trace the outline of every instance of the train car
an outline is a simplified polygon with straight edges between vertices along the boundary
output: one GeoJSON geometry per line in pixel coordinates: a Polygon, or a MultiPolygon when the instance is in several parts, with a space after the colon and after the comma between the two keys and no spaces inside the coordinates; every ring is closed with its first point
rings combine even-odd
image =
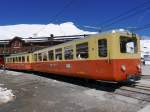
{"type": "Polygon", "coordinates": [[[0,68],[3,68],[4,64],[4,59],[1,55],[0,57],[0,68]]]}
{"type": "Polygon", "coordinates": [[[113,30],[115,31],[102,33],[101,34],[89,35],[89,37],[84,38],[75,40],[65,43],[54,46],[34,52],[33,51],[32,57],[33,55],[32,62],[32,70],[41,72],[57,74],[74,77],[78,77],[82,78],[98,80],[113,81],[134,81],[140,78],[141,73],[140,58],[140,38],[138,35],[131,33],[128,31],[117,31],[113,30]]]}
{"type": "Polygon", "coordinates": [[[30,53],[22,53],[18,54],[12,54],[12,55],[5,58],[5,66],[7,69],[18,70],[32,70],[31,61],[32,63],[32,54],[30,53]]]}

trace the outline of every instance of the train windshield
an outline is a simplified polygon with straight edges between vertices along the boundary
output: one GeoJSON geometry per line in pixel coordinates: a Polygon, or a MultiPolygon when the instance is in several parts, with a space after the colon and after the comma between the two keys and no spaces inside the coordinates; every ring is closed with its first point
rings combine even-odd
{"type": "Polygon", "coordinates": [[[131,37],[133,38],[121,36],[120,39],[120,52],[123,53],[128,53],[132,54],[137,53],[137,38],[135,37],[131,37]]]}

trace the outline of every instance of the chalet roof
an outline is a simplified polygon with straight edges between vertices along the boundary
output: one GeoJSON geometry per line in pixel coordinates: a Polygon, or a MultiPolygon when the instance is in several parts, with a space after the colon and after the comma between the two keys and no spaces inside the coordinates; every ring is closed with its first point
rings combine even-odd
{"type": "Polygon", "coordinates": [[[55,36],[51,35],[50,37],[37,37],[35,38],[31,37],[27,38],[17,37],[17,36],[12,39],[0,40],[0,44],[11,44],[13,41],[18,40],[23,42],[24,43],[38,43],[51,42],[55,42],[53,43],[58,42],[65,42],[70,41],[76,39],[77,39],[88,36],[89,35],[77,35],[63,36],[55,36]]]}
{"type": "Polygon", "coordinates": [[[25,43],[25,41],[20,37],[16,37],[18,36],[14,37],[13,39],[9,40],[9,44],[13,43],[12,42],[17,40],[23,42],[21,43],[25,43]]]}

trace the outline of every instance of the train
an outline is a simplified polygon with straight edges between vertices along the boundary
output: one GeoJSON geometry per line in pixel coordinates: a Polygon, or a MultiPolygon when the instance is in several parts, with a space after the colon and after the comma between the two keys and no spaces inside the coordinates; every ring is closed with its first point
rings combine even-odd
{"type": "Polygon", "coordinates": [[[77,39],[57,45],[56,45],[39,50],[35,51],[31,53],[27,53],[13,54],[9,56],[5,57],[5,66],[7,69],[20,70],[34,71],[47,73],[49,75],[53,74],[53,75],[57,74],[65,76],[73,77],[77,77],[87,79],[107,81],[112,81],[116,82],[125,81],[134,81],[139,80],[141,76],[140,45],[140,38],[137,34],[129,32],[130,31],[122,31],[114,30],[112,31],[106,32],[98,34],[92,34],[84,38],[77,39]]]}
{"type": "Polygon", "coordinates": [[[0,68],[3,68],[4,66],[4,59],[1,55],[0,57],[0,68]]]}

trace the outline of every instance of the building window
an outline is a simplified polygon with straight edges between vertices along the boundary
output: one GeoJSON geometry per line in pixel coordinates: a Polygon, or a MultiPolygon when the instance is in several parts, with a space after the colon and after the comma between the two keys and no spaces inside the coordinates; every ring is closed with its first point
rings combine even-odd
{"type": "Polygon", "coordinates": [[[18,42],[18,47],[21,47],[22,45],[22,43],[20,42],[18,42]]]}
{"type": "Polygon", "coordinates": [[[88,43],[86,43],[88,42],[76,45],[76,57],[79,59],[83,59],[81,58],[85,59],[89,57],[88,48],[88,43]]]}
{"type": "Polygon", "coordinates": [[[71,46],[67,46],[69,47],[65,47],[64,50],[64,56],[65,60],[72,60],[73,58],[73,47],[71,46]]]}
{"type": "Polygon", "coordinates": [[[98,40],[98,53],[99,57],[107,57],[107,40],[105,39],[100,39],[102,40],[98,40]]]}
{"type": "Polygon", "coordinates": [[[11,46],[14,48],[18,48],[21,47],[22,43],[19,41],[14,41],[11,46]]]}
{"type": "Polygon", "coordinates": [[[62,60],[62,48],[57,49],[55,50],[55,54],[56,60],[62,60]]]}

